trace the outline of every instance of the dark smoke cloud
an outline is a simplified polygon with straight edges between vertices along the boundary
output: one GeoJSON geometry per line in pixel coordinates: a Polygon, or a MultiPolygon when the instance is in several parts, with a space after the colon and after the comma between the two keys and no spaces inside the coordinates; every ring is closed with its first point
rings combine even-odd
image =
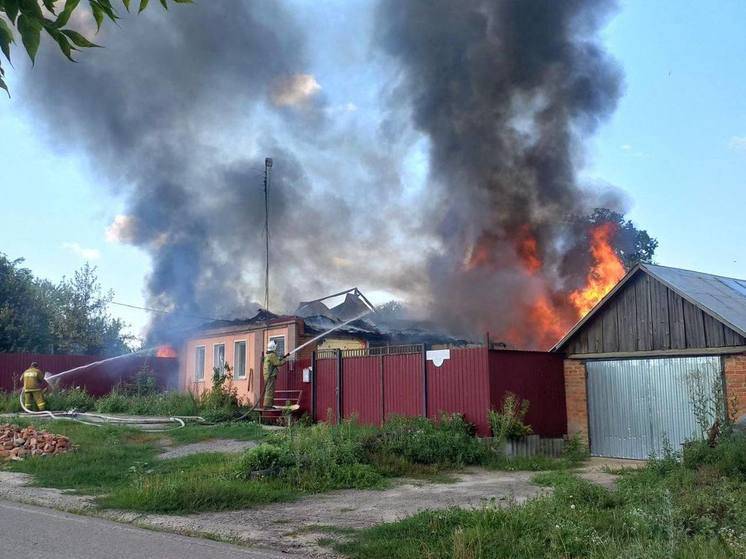
{"type": "MultiPolygon", "coordinates": [[[[402,78],[389,89],[393,102],[377,133],[333,116],[324,92],[312,81],[309,39],[314,28],[304,28],[281,2],[213,0],[163,11],[155,8],[108,26],[97,40],[107,48],[81,54],[79,65],[67,64],[49,44],[24,79],[20,95],[47,126],[51,140],[87,154],[94,174],[127,201],[126,241],[144,249],[153,259],[146,287],[149,304],[201,316],[246,317],[263,295],[264,207],[261,176],[265,154],[274,157],[272,196],[272,311],[291,311],[296,302],[355,285],[391,291],[421,306],[428,314],[462,334],[504,330],[510,324],[528,328],[521,305],[541,296],[561,308],[564,292],[574,287],[587,268],[587,252],[579,231],[562,220],[587,210],[589,196],[578,185],[576,170],[582,162],[582,142],[614,108],[620,91],[620,74],[598,44],[597,32],[613,3],[570,0],[516,1],[384,0],[377,6],[375,46],[386,52],[387,72],[402,78]],[[405,152],[424,133],[430,144],[430,174],[425,194],[413,200],[402,181],[405,152]],[[525,240],[535,236],[542,268],[532,275],[525,272],[525,240]],[[489,249],[477,259],[474,246],[489,249]],[[305,98],[287,87],[311,92],[305,98]]],[[[174,314],[153,325],[156,337],[179,330],[185,325],[174,314]]]]}
{"type": "Polygon", "coordinates": [[[123,18],[119,27],[108,25],[97,39],[106,49],[81,53],[79,65],[66,64],[55,49],[47,46],[33,71],[26,74],[22,95],[46,124],[51,138],[64,137],[73,150],[83,149],[102,184],[111,185],[127,200],[126,241],[146,250],[153,259],[146,287],[149,305],[180,311],[155,323],[155,336],[164,336],[185,326],[182,314],[226,318],[250,316],[263,298],[264,238],[264,200],[261,185],[265,154],[274,157],[271,200],[273,233],[272,246],[272,311],[293,310],[295,302],[357,284],[362,277],[374,285],[396,284],[399,278],[372,253],[384,246],[393,226],[380,215],[363,220],[354,200],[365,198],[366,187],[380,178],[380,171],[350,180],[350,167],[327,165],[340,174],[334,185],[313,185],[296,151],[322,151],[331,144],[341,151],[353,149],[360,159],[354,167],[364,174],[377,168],[395,170],[396,164],[381,165],[387,153],[360,147],[360,140],[346,141],[330,125],[324,95],[310,76],[306,34],[279,2],[238,2],[223,0],[176,7],[165,14],[156,7],[138,16],[123,18]],[[308,96],[292,92],[291,87],[307,88],[308,96]]]}
{"type": "Polygon", "coordinates": [[[414,126],[430,139],[430,174],[433,196],[431,218],[443,248],[430,258],[429,269],[432,314],[464,332],[474,332],[475,326],[502,332],[511,327],[532,329],[521,302],[532,302],[540,295],[561,308],[559,292],[578,285],[588,267],[563,263],[583,260],[585,241],[562,221],[588,211],[588,194],[578,186],[576,170],[582,162],[582,142],[615,107],[621,90],[621,72],[600,46],[597,32],[615,2],[583,0],[521,0],[456,2],[449,0],[383,0],[378,13],[379,43],[401,66],[402,78],[395,92],[396,102],[409,105],[414,126]],[[535,237],[542,269],[527,275],[521,253],[526,237],[535,237]],[[471,248],[485,249],[477,267],[467,264],[471,248]]]}

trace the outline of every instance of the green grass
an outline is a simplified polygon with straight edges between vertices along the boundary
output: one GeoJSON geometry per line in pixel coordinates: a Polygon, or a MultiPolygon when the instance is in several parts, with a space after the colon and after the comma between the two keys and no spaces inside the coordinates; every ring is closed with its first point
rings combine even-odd
{"type": "Polygon", "coordinates": [[[616,490],[611,491],[578,478],[569,471],[553,471],[536,474],[534,483],[555,488],[550,496],[537,498],[524,505],[512,504],[504,508],[489,506],[476,510],[454,508],[442,511],[427,511],[401,521],[384,524],[350,535],[342,542],[327,541],[338,551],[354,559],[426,557],[430,559],[577,558],[600,559],[622,558],[681,559],[746,558],[746,440],[740,440],[727,439],[715,450],[697,444],[681,462],[672,457],[652,462],[642,470],[623,472],[616,490]]]}
{"type": "Polygon", "coordinates": [[[152,463],[157,452],[156,442],[159,436],[155,434],[147,434],[140,431],[118,427],[94,427],[73,422],[62,421],[50,422],[18,419],[14,423],[24,425],[31,424],[38,428],[68,436],[73,444],[79,447],[74,451],[52,457],[40,457],[9,463],[4,467],[14,471],[32,474],[35,485],[75,490],[79,492],[94,495],[110,491],[115,487],[127,484],[134,472],[152,463]]]}
{"type": "Polygon", "coordinates": [[[214,439],[259,440],[265,437],[268,432],[258,424],[253,422],[238,422],[234,423],[223,423],[212,425],[201,425],[187,424],[186,427],[169,432],[168,436],[176,445],[199,442],[214,439]]]}
{"type": "Polygon", "coordinates": [[[116,508],[139,511],[177,514],[204,511],[215,511],[249,507],[279,501],[287,501],[298,497],[298,493],[281,482],[247,481],[236,478],[237,457],[219,453],[206,453],[160,462],[150,471],[139,474],[128,485],[115,487],[111,494],[99,498],[98,503],[105,508],[116,508]]]}
{"type": "Polygon", "coordinates": [[[467,465],[488,465],[507,468],[528,467],[535,470],[557,466],[559,461],[536,460],[499,461],[487,444],[471,435],[469,426],[459,418],[445,418],[436,425],[420,418],[407,419],[397,418],[380,429],[363,426],[351,421],[338,425],[296,426],[289,430],[267,433],[259,425],[251,423],[226,423],[212,426],[192,425],[166,433],[148,433],[116,427],[96,427],[61,421],[36,423],[49,431],[68,435],[78,448],[75,452],[53,457],[32,458],[5,466],[12,470],[32,474],[37,485],[74,490],[97,496],[100,506],[147,512],[178,513],[233,509],[295,499],[299,496],[344,488],[382,488],[390,486],[390,478],[403,476],[419,478],[426,482],[453,481],[448,475],[467,465]],[[169,438],[177,445],[219,438],[264,441],[261,445],[240,455],[200,454],[172,460],[157,460],[163,438],[169,438]],[[267,472],[264,478],[254,479],[256,472],[267,472]]]}

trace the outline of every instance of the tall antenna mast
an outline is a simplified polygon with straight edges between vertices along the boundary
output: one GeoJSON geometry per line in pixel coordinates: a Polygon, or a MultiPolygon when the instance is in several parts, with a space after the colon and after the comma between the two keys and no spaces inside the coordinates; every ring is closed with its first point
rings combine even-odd
{"type": "Polygon", "coordinates": [[[265,204],[265,229],[266,251],[265,284],[265,309],[269,311],[269,276],[270,256],[269,252],[270,248],[269,223],[269,192],[271,168],[272,168],[273,162],[272,158],[265,158],[264,188],[265,204]]]}

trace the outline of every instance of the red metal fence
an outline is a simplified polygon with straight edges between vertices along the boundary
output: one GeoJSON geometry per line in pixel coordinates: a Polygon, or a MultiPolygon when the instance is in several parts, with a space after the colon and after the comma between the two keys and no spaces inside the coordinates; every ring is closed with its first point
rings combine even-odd
{"type": "Polygon", "coordinates": [[[439,417],[443,413],[460,413],[477,427],[478,435],[488,436],[490,432],[487,414],[489,409],[499,407],[505,391],[511,391],[531,402],[527,419],[536,433],[545,436],[560,436],[566,432],[566,421],[562,359],[552,354],[520,351],[489,351],[484,348],[450,350],[449,355],[439,366],[429,359],[423,347],[410,346],[397,353],[393,350],[383,355],[369,354],[358,350],[321,352],[313,360],[291,362],[282,368],[278,376],[277,389],[303,390],[301,408],[315,420],[337,420],[354,416],[366,424],[378,424],[391,415],[439,417]],[[303,382],[303,368],[313,368],[309,382],[303,382]]]}
{"type": "Polygon", "coordinates": [[[563,366],[563,356],[555,353],[523,351],[499,350],[489,352],[490,398],[493,408],[499,408],[504,394],[509,391],[530,402],[526,420],[537,434],[547,437],[560,437],[567,433],[567,424],[563,366]]]}
{"type": "MultiPolygon", "coordinates": [[[[137,372],[145,367],[149,368],[161,388],[174,388],[178,369],[178,360],[174,358],[153,357],[140,355],[132,355],[97,365],[60,377],[60,387],[80,386],[93,395],[102,395],[111,391],[114,386],[133,377],[137,372]]],[[[0,353],[0,390],[10,391],[19,388],[21,373],[34,361],[38,362],[42,371],[54,374],[101,360],[101,357],[84,355],[54,355],[23,353],[0,353]]]]}

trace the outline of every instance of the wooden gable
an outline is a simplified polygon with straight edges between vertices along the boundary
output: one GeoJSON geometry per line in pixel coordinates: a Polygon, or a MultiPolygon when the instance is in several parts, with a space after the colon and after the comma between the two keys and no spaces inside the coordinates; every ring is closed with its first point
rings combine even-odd
{"type": "Polygon", "coordinates": [[[746,339],[729,327],[685,299],[643,270],[639,270],[595,312],[593,316],[563,343],[561,349],[570,354],[617,353],[714,348],[746,345],[746,339]]]}

